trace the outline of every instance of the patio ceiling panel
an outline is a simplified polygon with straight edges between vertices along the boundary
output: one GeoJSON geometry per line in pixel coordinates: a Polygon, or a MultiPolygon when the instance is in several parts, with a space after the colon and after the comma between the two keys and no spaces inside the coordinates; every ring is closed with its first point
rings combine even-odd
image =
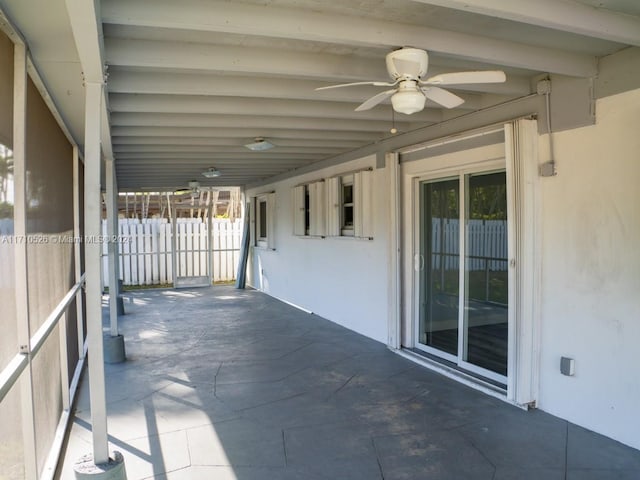
{"type": "MultiPolygon", "coordinates": [[[[232,170],[215,179],[197,178],[204,185],[245,185],[354,150],[391,137],[391,127],[406,133],[535,92],[536,79],[549,74],[585,78],[596,77],[599,58],[640,43],[640,8],[635,0],[543,0],[539,2],[488,0],[348,0],[337,2],[314,0],[183,0],[101,0],[97,19],[102,26],[103,44],[87,45],[80,54],[101,52],[108,71],[107,88],[111,138],[120,189],[174,190],[199,174],[196,168],[224,165],[232,170]],[[388,52],[407,45],[429,51],[429,76],[452,71],[502,69],[508,75],[505,84],[463,85],[450,88],[466,102],[450,111],[428,101],[423,112],[412,115],[394,114],[388,100],[368,111],[354,112],[357,105],[382,90],[372,86],[316,91],[318,87],[353,81],[388,81],[384,58],[388,52]],[[241,147],[259,137],[267,137],[276,147],[259,155],[241,147]],[[257,157],[267,166],[256,171],[257,157]]],[[[82,139],[84,125],[78,114],[84,111],[84,95],[78,94],[78,58],[68,15],[55,14],[68,8],[64,0],[0,0],[0,7],[28,38],[32,58],[75,139],[82,139]],[[33,12],[54,11],[45,18],[33,12]]]]}

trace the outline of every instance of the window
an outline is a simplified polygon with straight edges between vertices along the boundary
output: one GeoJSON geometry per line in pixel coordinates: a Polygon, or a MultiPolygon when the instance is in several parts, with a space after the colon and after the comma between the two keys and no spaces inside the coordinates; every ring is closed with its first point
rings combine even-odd
{"type": "Polygon", "coordinates": [[[294,235],[300,236],[317,237],[322,237],[326,234],[325,191],[325,182],[321,180],[309,184],[293,187],[294,235]]]}
{"type": "Polygon", "coordinates": [[[262,198],[258,200],[258,223],[259,227],[258,234],[258,241],[264,241],[268,239],[267,230],[267,198],[262,198]]]}
{"type": "Polygon", "coordinates": [[[311,219],[310,204],[310,198],[309,185],[305,185],[304,188],[304,229],[305,235],[310,235],[310,223],[311,219]]]}
{"type": "Polygon", "coordinates": [[[344,236],[354,236],[354,175],[348,175],[340,178],[341,196],[341,213],[340,218],[341,234],[344,236]]]}
{"type": "Polygon", "coordinates": [[[374,173],[370,170],[365,170],[354,173],[335,177],[327,179],[327,206],[328,210],[327,217],[328,226],[327,231],[329,236],[339,236],[372,239],[373,235],[373,214],[372,209],[373,197],[372,182],[374,173]]]}
{"type": "Polygon", "coordinates": [[[254,238],[254,245],[260,247],[274,249],[275,223],[275,193],[270,193],[254,197],[253,202],[254,221],[252,223],[252,238],[254,238]]]}

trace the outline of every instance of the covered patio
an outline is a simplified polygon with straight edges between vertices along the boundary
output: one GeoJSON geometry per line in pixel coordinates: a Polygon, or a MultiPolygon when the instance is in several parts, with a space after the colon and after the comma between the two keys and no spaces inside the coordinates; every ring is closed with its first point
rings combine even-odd
{"type": "MultiPolygon", "coordinates": [[[[518,479],[635,479],[640,469],[640,452],[536,409],[529,413],[423,368],[391,352],[384,345],[256,291],[220,286],[186,290],[143,290],[125,293],[127,315],[121,318],[121,331],[126,339],[128,361],[106,366],[107,402],[110,448],[124,454],[128,479],[316,479],[491,479],[495,480],[518,479]]],[[[88,388],[89,378],[84,376],[68,442],[58,479],[73,479],[73,463],[92,447],[88,388]]]]}

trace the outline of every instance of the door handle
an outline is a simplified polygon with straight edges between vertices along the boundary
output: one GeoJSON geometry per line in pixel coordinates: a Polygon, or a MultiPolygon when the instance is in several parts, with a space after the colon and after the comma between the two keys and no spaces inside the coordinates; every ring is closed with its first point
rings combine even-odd
{"type": "Polygon", "coordinates": [[[414,267],[415,271],[422,271],[424,268],[424,256],[421,254],[415,254],[414,257],[414,267]]]}

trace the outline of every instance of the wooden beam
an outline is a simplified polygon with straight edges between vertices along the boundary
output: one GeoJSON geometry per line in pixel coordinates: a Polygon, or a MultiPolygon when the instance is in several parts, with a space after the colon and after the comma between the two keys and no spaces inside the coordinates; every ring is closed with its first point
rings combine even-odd
{"type": "MultiPolygon", "coordinates": [[[[388,49],[408,45],[434,52],[494,64],[575,76],[594,76],[597,70],[595,58],[575,53],[417,25],[403,24],[369,18],[321,13],[317,11],[261,5],[249,5],[227,2],[188,0],[177,2],[169,0],[145,0],[133,2],[125,0],[107,0],[102,3],[102,15],[105,23],[211,32],[232,33],[243,35],[249,33],[258,36],[382,48],[388,49]]],[[[237,57],[232,47],[229,52],[242,64],[245,60],[237,57]]],[[[253,57],[246,60],[249,64],[254,61],[261,63],[259,58],[253,57]]],[[[344,56],[347,66],[352,57],[344,56]]]]}
{"type": "MultiPolygon", "coordinates": [[[[388,109],[380,106],[365,112],[356,112],[353,106],[340,102],[303,101],[289,100],[200,96],[146,95],[110,94],[111,109],[116,112],[204,114],[229,115],[259,115],[267,112],[271,116],[310,118],[320,118],[390,120],[390,113],[388,109]]],[[[395,114],[400,121],[413,121],[438,122],[442,120],[442,114],[440,110],[426,109],[412,115],[395,114]]]]}
{"type": "Polygon", "coordinates": [[[561,0],[510,0],[506,2],[502,0],[413,0],[417,2],[433,5],[525,23],[538,26],[635,46],[640,46],[640,17],[619,13],[602,8],[598,8],[573,1],[561,0]]]}
{"type": "MultiPolygon", "coordinates": [[[[129,112],[118,112],[111,115],[113,136],[165,136],[169,132],[176,136],[198,136],[204,135],[234,138],[270,137],[275,136],[289,138],[324,138],[326,134],[337,139],[355,138],[359,139],[377,137],[379,132],[388,132],[391,125],[391,108],[386,120],[348,119],[342,120],[338,119],[294,118],[259,115],[250,116],[240,115],[187,114],[129,112]]],[[[399,129],[407,130],[409,122],[395,121],[399,129]]]]}
{"type": "MultiPolygon", "coordinates": [[[[231,96],[284,99],[337,101],[353,103],[354,107],[383,90],[383,87],[365,86],[318,91],[315,89],[332,85],[334,82],[307,79],[262,77],[225,74],[221,76],[166,72],[160,75],[153,71],[137,71],[111,66],[108,87],[110,93],[133,93],[183,95],[231,96]]],[[[520,76],[510,75],[507,84],[484,84],[455,86],[458,93],[466,102],[460,108],[477,109],[481,101],[481,95],[477,93],[461,93],[461,91],[494,93],[499,92],[506,92],[516,95],[529,94],[529,79],[520,76]]],[[[445,71],[432,66],[432,71],[445,71]]],[[[428,101],[427,105],[431,107],[436,105],[428,101]]],[[[382,63],[382,57],[376,61],[382,63]]]]}

